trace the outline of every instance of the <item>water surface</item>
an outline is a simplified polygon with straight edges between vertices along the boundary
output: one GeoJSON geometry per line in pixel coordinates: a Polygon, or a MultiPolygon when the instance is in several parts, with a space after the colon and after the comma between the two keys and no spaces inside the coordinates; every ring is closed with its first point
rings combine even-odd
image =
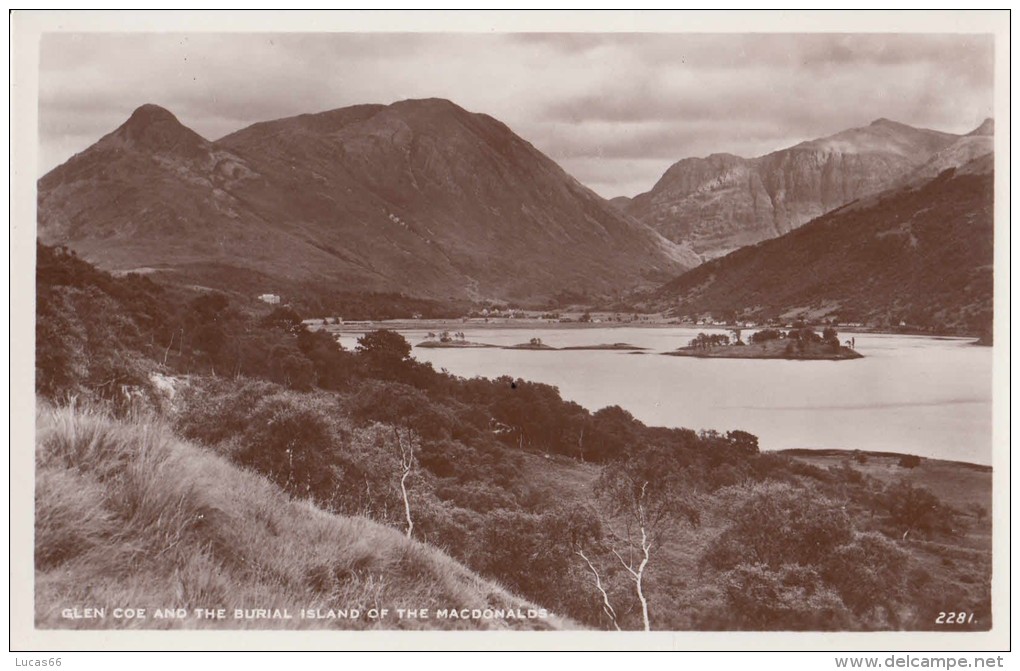
{"type": "MultiPolygon", "coordinates": [[[[555,347],[625,342],[649,348],[645,355],[613,351],[521,351],[490,349],[414,349],[414,357],[457,375],[493,377],[508,375],[558,386],[562,396],[594,411],[608,405],[620,405],[646,424],[716,430],[742,429],[758,435],[762,449],[807,448],[836,448],[901,452],[987,464],[991,462],[992,349],[971,345],[972,340],[854,333],[857,349],[866,358],[842,361],[807,361],[707,359],[662,356],[658,353],[684,345],[700,331],[687,328],[622,328],[572,329],[461,329],[470,341],[510,346],[536,337],[555,347]]],[[[426,331],[403,331],[413,345],[425,339],[426,331]]],[[[357,334],[344,336],[344,346],[354,347],[357,334]]]]}

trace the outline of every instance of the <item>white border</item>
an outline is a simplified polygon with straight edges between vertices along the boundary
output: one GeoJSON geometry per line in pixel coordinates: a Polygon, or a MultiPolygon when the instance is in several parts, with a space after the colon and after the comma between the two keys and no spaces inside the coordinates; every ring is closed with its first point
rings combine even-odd
{"type": "Polygon", "coordinates": [[[1009,362],[1009,220],[1010,56],[1009,11],[843,11],[557,12],[461,11],[425,12],[288,12],[172,11],[14,12],[11,22],[11,407],[11,650],[424,650],[428,649],[519,650],[813,650],[818,651],[1005,650],[1009,648],[1010,547],[1009,362]],[[985,633],[814,633],[662,632],[645,633],[569,632],[537,633],[522,632],[174,631],[168,632],[35,630],[33,626],[34,340],[34,259],[39,39],[42,32],[74,31],[223,32],[523,32],[905,32],[993,33],[996,37],[996,161],[995,320],[993,428],[993,631],[985,633]]]}

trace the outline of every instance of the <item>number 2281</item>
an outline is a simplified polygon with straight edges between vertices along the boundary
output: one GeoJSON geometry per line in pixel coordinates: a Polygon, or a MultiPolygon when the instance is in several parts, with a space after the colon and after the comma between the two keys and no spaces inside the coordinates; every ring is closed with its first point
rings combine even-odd
{"type": "Polygon", "coordinates": [[[971,624],[974,620],[974,612],[969,612],[962,611],[958,612],[940,612],[935,621],[936,624],[971,624]]]}

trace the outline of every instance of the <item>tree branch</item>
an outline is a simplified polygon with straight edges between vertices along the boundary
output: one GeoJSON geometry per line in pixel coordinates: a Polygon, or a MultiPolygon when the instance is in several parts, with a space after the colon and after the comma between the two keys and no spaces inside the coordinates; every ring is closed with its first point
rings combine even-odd
{"type": "Polygon", "coordinates": [[[601,594],[603,599],[603,610],[611,620],[617,631],[620,631],[621,629],[618,623],[616,613],[609,600],[608,594],[602,584],[600,576],[596,568],[589,558],[588,558],[579,547],[575,553],[585,560],[595,579],[595,583],[596,587],[601,594]]]}

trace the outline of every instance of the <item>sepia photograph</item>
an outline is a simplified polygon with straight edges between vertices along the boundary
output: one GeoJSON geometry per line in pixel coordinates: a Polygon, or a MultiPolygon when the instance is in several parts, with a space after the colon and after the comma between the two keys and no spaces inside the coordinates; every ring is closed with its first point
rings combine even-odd
{"type": "Polygon", "coordinates": [[[802,28],[781,13],[739,16],[647,12],[601,17],[436,13],[405,17],[247,13],[24,13],[13,18],[14,56],[12,175],[26,188],[12,195],[12,301],[25,310],[23,376],[11,378],[24,428],[12,437],[12,492],[25,584],[11,621],[34,645],[97,646],[97,633],[212,630],[250,638],[196,640],[180,647],[259,646],[292,630],[342,634],[351,646],[369,631],[443,635],[414,645],[460,647],[464,631],[497,632],[499,648],[724,647],[745,633],[750,647],[823,648],[845,635],[853,649],[1008,646],[1009,520],[1008,335],[1008,12],[973,11],[907,29],[902,12],[824,12],[802,28]]]}

